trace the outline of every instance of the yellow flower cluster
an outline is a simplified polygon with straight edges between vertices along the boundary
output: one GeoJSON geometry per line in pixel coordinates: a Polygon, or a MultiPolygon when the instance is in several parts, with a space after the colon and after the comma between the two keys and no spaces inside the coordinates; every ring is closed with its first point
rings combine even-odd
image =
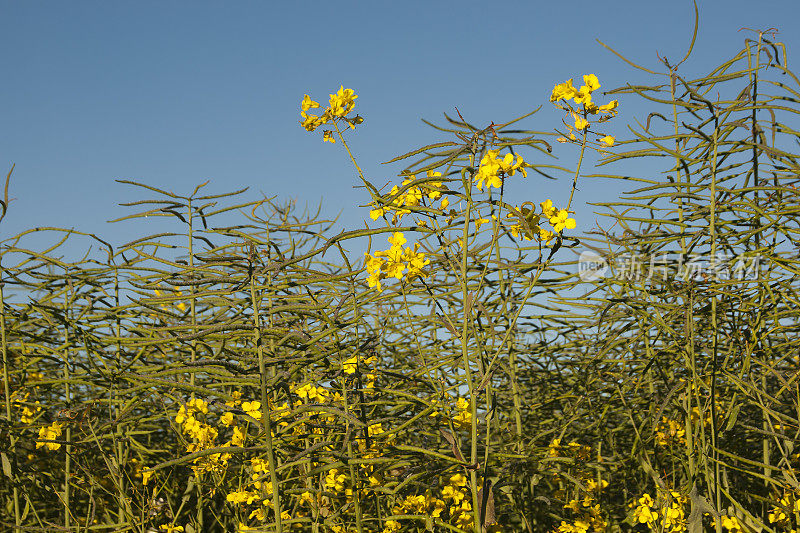
{"type": "MultiPolygon", "coordinates": [[[[354,117],[346,117],[354,108],[354,100],[358,98],[352,89],[346,89],[341,85],[339,91],[335,94],[329,94],[329,105],[325,110],[322,115],[315,115],[307,112],[311,109],[320,108],[320,104],[312,99],[306,94],[301,102],[301,124],[307,131],[312,132],[322,125],[339,120],[346,122],[352,130],[357,125],[363,123],[363,118],[357,115],[354,117]]],[[[325,130],[323,133],[323,140],[328,142],[335,143],[332,130],[325,130]]]]}
{"type": "MultiPolygon", "coordinates": [[[[573,86],[573,78],[555,86],[550,97],[550,101],[560,108],[568,112],[574,120],[574,128],[568,125],[570,140],[576,140],[573,130],[582,131],[590,127],[589,116],[602,114],[598,122],[604,122],[617,114],[618,100],[613,100],[607,104],[597,106],[592,100],[592,93],[601,87],[598,78],[593,74],[583,75],[584,85],[577,89],[573,86]],[[571,106],[569,100],[582,107],[576,109],[571,106]]],[[[609,134],[597,140],[608,147],[613,146],[616,139],[609,134]]],[[[561,142],[568,142],[564,137],[557,139],[561,142]]]]}
{"type": "Polygon", "coordinates": [[[498,188],[502,187],[504,177],[514,175],[517,170],[521,172],[523,176],[527,176],[522,156],[518,154],[515,162],[513,154],[509,153],[505,155],[502,159],[499,157],[500,149],[495,150],[488,150],[481,160],[478,171],[474,179],[477,183],[478,190],[482,190],[485,183],[487,189],[493,187],[498,188]]]}
{"type": "MultiPolygon", "coordinates": [[[[720,518],[720,524],[722,528],[724,528],[731,533],[743,533],[743,529],[741,524],[737,517],[733,516],[723,515],[720,518]]],[[[712,516],[711,523],[712,527],[716,527],[716,521],[712,516]]]]}
{"type": "MultiPolygon", "coordinates": [[[[792,517],[800,517],[800,490],[784,489],[782,494],[778,500],[778,504],[769,511],[768,516],[769,523],[776,524],[782,528],[792,528],[792,517]]],[[[794,528],[792,531],[796,531],[794,528]]]]}
{"type": "Polygon", "coordinates": [[[367,279],[370,288],[376,287],[378,291],[382,291],[381,280],[392,277],[403,280],[405,269],[409,270],[405,275],[406,280],[412,280],[416,277],[423,277],[427,275],[422,269],[431,262],[425,259],[424,253],[418,251],[420,246],[417,242],[413,249],[409,247],[403,249],[403,245],[407,242],[402,232],[395,232],[387,239],[391,246],[387,251],[376,251],[373,257],[366,252],[366,268],[369,273],[367,279]]]}
{"type": "Polygon", "coordinates": [[[344,491],[347,479],[346,475],[342,473],[336,468],[329,470],[325,478],[325,488],[331,492],[338,493],[344,491]]]}
{"type": "Polygon", "coordinates": [[[551,457],[573,457],[580,463],[587,461],[591,456],[592,448],[589,446],[581,444],[575,441],[571,441],[565,446],[561,445],[561,438],[554,438],[548,446],[548,455],[551,457]]]}
{"type": "MultiPolygon", "coordinates": [[[[349,375],[353,374],[357,371],[358,363],[358,355],[354,355],[343,362],[343,369],[345,373],[349,375]]],[[[362,365],[371,365],[376,361],[376,357],[372,356],[373,357],[368,357],[362,360],[362,365]]],[[[373,373],[369,379],[374,381],[375,377],[373,373]]]]}
{"type": "Polygon", "coordinates": [[[661,447],[678,446],[685,444],[685,430],[680,422],[670,419],[666,417],[662,417],[662,422],[656,427],[656,444],[661,447]]]}
{"type": "MultiPolygon", "coordinates": [[[[443,485],[439,497],[435,496],[429,489],[424,495],[410,495],[399,501],[392,508],[393,515],[420,515],[448,521],[458,528],[466,530],[471,528],[473,523],[472,506],[467,495],[467,478],[462,474],[458,473],[450,476],[443,485]]],[[[401,530],[401,523],[397,520],[386,520],[383,533],[393,533],[401,530]]],[[[490,531],[498,531],[497,527],[491,527],[490,531]]],[[[479,486],[483,481],[479,480],[479,486]]]]}
{"type": "MultiPolygon", "coordinates": [[[[209,413],[208,404],[204,399],[191,398],[187,404],[181,406],[175,418],[175,422],[179,425],[184,433],[193,440],[186,445],[186,451],[192,453],[216,447],[219,434],[217,428],[200,420],[209,413]]],[[[231,455],[218,453],[194,458],[192,468],[196,476],[200,477],[207,472],[220,472],[226,467],[231,455]]],[[[244,445],[244,434],[238,427],[234,427],[234,440],[240,445],[244,445]]],[[[220,418],[227,426],[232,424],[232,418],[227,413],[220,418]]]]}
{"type": "Polygon", "coordinates": [[[20,388],[11,393],[11,401],[13,408],[21,410],[20,421],[24,424],[30,424],[34,422],[37,416],[42,410],[41,403],[37,400],[31,404],[30,399],[30,392],[28,391],[22,392],[20,388]]]}
{"type": "MultiPolygon", "coordinates": [[[[175,305],[180,311],[184,312],[187,308],[185,303],[179,300],[175,305]]],[[[155,289],[154,292],[155,296],[159,298],[163,298],[164,294],[159,289],[155,289]]],[[[176,296],[181,296],[184,294],[179,290],[174,292],[176,296]]],[[[160,304],[160,307],[165,310],[167,310],[168,306],[164,304],[160,304]]],[[[150,316],[155,316],[154,314],[150,316]]]]}
{"type": "Polygon", "coordinates": [[[61,443],[55,442],[43,442],[46,441],[50,441],[58,439],[62,434],[64,423],[53,422],[50,426],[44,426],[39,429],[39,439],[36,443],[36,449],[38,449],[46,446],[48,450],[54,451],[61,448],[61,443]]]}
{"type": "MultiPolygon", "coordinates": [[[[441,499],[434,496],[432,492],[428,490],[425,495],[410,495],[395,504],[392,508],[392,515],[426,515],[432,518],[440,518],[442,514],[446,509],[446,503],[441,499]]],[[[385,522],[384,533],[389,533],[401,530],[401,523],[395,520],[389,520],[385,522]]]]}
{"type": "MultiPolygon", "coordinates": [[[[371,204],[376,207],[370,210],[370,219],[376,220],[388,213],[392,213],[392,225],[397,225],[404,215],[411,213],[411,208],[422,205],[424,206],[428,201],[432,202],[442,197],[442,181],[428,181],[416,186],[411,186],[399,195],[400,188],[415,182],[417,178],[413,174],[403,180],[400,187],[394,185],[389,194],[391,198],[396,195],[387,205],[379,206],[375,203],[371,204]]],[[[444,210],[449,206],[449,198],[443,197],[439,209],[444,210]]],[[[441,177],[441,173],[430,170],[426,173],[427,178],[441,177]]]]}
{"type": "Polygon", "coordinates": [[[530,202],[523,203],[517,210],[524,218],[524,223],[516,213],[509,213],[506,218],[518,220],[515,224],[508,225],[509,232],[516,238],[521,238],[525,240],[531,240],[535,238],[547,244],[565,229],[575,229],[576,221],[570,217],[570,211],[554,207],[552,201],[548,199],[540,203],[542,210],[541,215],[537,214],[534,205],[530,202]],[[543,228],[539,225],[543,217],[552,226],[552,231],[543,228]]]}
{"type": "Polygon", "coordinates": [[[601,491],[608,486],[608,482],[604,480],[598,481],[592,478],[582,480],[587,492],[583,498],[570,500],[564,506],[565,509],[569,509],[574,513],[578,515],[570,522],[563,521],[555,531],[559,533],[586,533],[589,531],[598,532],[605,531],[608,523],[601,511],[600,504],[595,502],[601,491]]]}
{"type": "Polygon", "coordinates": [[[686,512],[689,498],[673,490],[668,493],[660,494],[656,502],[647,492],[630,506],[634,509],[633,515],[637,523],[645,524],[652,532],[681,533],[687,531],[686,522],[686,512]]]}
{"type": "Polygon", "coordinates": [[[457,413],[453,419],[454,425],[458,428],[471,427],[472,415],[470,408],[470,402],[463,398],[458,398],[456,403],[457,413]]]}
{"type": "Polygon", "coordinates": [[[326,403],[330,393],[326,388],[319,386],[319,387],[310,383],[306,383],[306,384],[295,389],[295,394],[301,399],[296,402],[296,404],[302,404],[306,399],[316,403],[326,403]]]}
{"type": "MultiPolygon", "coordinates": [[[[708,409],[703,417],[700,410],[697,406],[693,406],[691,413],[691,419],[694,424],[698,423],[700,420],[702,418],[707,427],[710,427],[712,423],[712,414],[711,409],[708,409]]],[[[716,406],[717,418],[717,427],[722,425],[724,421],[724,409],[719,405],[716,406]]]]}
{"type": "MultiPolygon", "coordinates": [[[[259,505],[249,513],[248,519],[255,519],[262,522],[266,520],[269,508],[270,510],[272,503],[270,498],[273,493],[273,488],[270,481],[261,481],[268,476],[269,472],[268,460],[260,457],[254,457],[250,459],[250,479],[252,480],[238,490],[231,492],[226,495],[226,501],[235,505],[242,507],[249,506],[258,501],[259,505]]],[[[281,516],[285,519],[291,518],[287,511],[284,511],[281,516]]]]}

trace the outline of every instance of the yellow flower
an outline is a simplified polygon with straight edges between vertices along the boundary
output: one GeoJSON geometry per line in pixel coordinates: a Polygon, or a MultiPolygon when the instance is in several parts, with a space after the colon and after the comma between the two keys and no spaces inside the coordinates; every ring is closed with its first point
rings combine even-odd
{"type": "Polygon", "coordinates": [[[550,218],[550,222],[556,232],[559,233],[565,228],[572,229],[576,228],[576,224],[575,219],[569,218],[569,212],[565,209],[560,209],[557,214],[550,218]]]}
{"type": "Polygon", "coordinates": [[[499,157],[500,149],[495,150],[488,150],[481,160],[478,171],[474,179],[477,183],[478,190],[482,190],[484,183],[488,188],[492,187],[499,188],[503,185],[502,176],[513,176],[517,169],[525,176],[527,176],[522,157],[518,155],[515,163],[514,160],[514,155],[510,153],[505,155],[501,160],[499,157]]]}
{"type": "Polygon", "coordinates": [[[448,485],[442,488],[441,495],[446,500],[453,500],[456,504],[462,500],[463,500],[465,496],[465,492],[461,490],[457,487],[453,485],[448,485]]]}
{"type": "Polygon", "coordinates": [[[325,480],[325,484],[326,488],[331,490],[334,492],[340,492],[344,490],[346,477],[344,474],[339,474],[338,469],[335,468],[328,471],[325,480]]]}
{"type": "Polygon", "coordinates": [[[233,435],[231,439],[231,445],[234,446],[240,446],[238,447],[244,446],[245,440],[245,433],[237,426],[233,428],[233,435]]]}
{"type": "Polygon", "coordinates": [[[306,94],[303,99],[301,103],[301,109],[303,113],[313,108],[320,108],[320,104],[317,102],[312,100],[308,94],[306,94]]]}
{"type": "Polygon", "coordinates": [[[600,87],[600,84],[595,74],[583,75],[584,84],[578,92],[578,94],[574,96],[575,103],[582,104],[593,111],[595,107],[591,99],[591,93],[600,87]]]}
{"type": "Polygon", "coordinates": [[[423,252],[417,252],[420,246],[419,243],[415,243],[414,249],[408,248],[407,246],[403,255],[403,259],[406,263],[408,270],[406,277],[407,280],[413,279],[417,277],[424,277],[428,275],[421,270],[430,263],[430,260],[426,259],[423,252]]]}
{"type": "Polygon", "coordinates": [[[466,486],[467,480],[463,474],[458,473],[453,475],[449,478],[449,485],[456,487],[462,487],[466,486]]]}
{"type": "Polygon", "coordinates": [[[499,154],[499,150],[488,150],[481,160],[475,179],[478,189],[482,190],[485,180],[487,188],[494,187],[499,189],[502,185],[502,180],[499,175],[500,165],[496,158],[499,154]]]}
{"type": "Polygon", "coordinates": [[[357,97],[352,89],[345,89],[341,85],[339,91],[335,94],[330,94],[330,110],[332,116],[336,116],[343,117],[349,113],[354,107],[354,101],[357,97]]]}
{"type": "Polygon", "coordinates": [[[490,223],[491,221],[490,219],[484,218],[480,218],[475,220],[475,223],[476,231],[479,230],[480,226],[486,223],[490,223]]]}
{"type": "Polygon", "coordinates": [[[539,234],[539,240],[547,244],[555,237],[555,233],[551,232],[548,230],[541,228],[540,227],[539,234]]]}
{"type": "Polygon", "coordinates": [[[404,245],[407,241],[402,232],[395,232],[388,238],[388,242],[394,247],[404,245]]]}
{"type": "Polygon", "coordinates": [[[634,515],[638,522],[652,524],[658,519],[658,513],[651,508],[655,505],[652,498],[648,493],[646,493],[638,500],[639,504],[636,508],[634,515]]]}
{"type": "Polygon", "coordinates": [[[248,402],[242,402],[242,410],[248,415],[257,420],[260,420],[262,415],[261,410],[261,403],[257,401],[248,402]]]}
{"type": "Polygon", "coordinates": [[[173,524],[164,524],[159,527],[159,529],[166,532],[167,533],[177,533],[184,532],[184,527],[182,526],[176,526],[173,524]]]}
{"type": "Polygon", "coordinates": [[[610,147],[614,146],[615,142],[615,137],[608,135],[599,140],[604,143],[609,147],[610,147]]]}
{"type": "Polygon", "coordinates": [[[311,505],[314,501],[314,499],[315,501],[314,494],[308,491],[304,491],[300,496],[301,504],[311,505]]]}
{"type": "Polygon", "coordinates": [[[225,402],[225,405],[229,407],[234,407],[240,404],[241,402],[240,397],[241,399],[242,393],[239,391],[234,391],[230,394],[233,399],[234,400],[225,402]]]}
{"type": "Polygon", "coordinates": [[[616,109],[619,103],[618,100],[613,100],[609,103],[604,105],[599,106],[598,109],[601,113],[610,113],[614,116],[617,112],[616,109]]]}
{"type": "Polygon", "coordinates": [[[307,131],[312,132],[321,125],[327,122],[327,116],[319,117],[312,114],[308,114],[302,113],[303,119],[300,123],[307,131]]]}
{"type": "Polygon", "coordinates": [[[149,483],[150,479],[154,473],[154,470],[147,470],[142,472],[142,484],[145,486],[149,483]]]}
{"type": "MultiPolygon", "coordinates": [[[[56,440],[61,436],[62,432],[63,423],[53,422],[50,426],[46,426],[39,429],[39,439],[48,440],[56,440]]],[[[46,446],[49,450],[54,451],[60,449],[61,444],[56,442],[42,442],[41,440],[37,440],[36,447],[38,449],[46,446]]]]}
{"type": "Polygon", "coordinates": [[[226,495],[226,501],[236,504],[245,504],[249,505],[259,498],[259,493],[252,491],[235,491],[226,495]]]}
{"type": "Polygon", "coordinates": [[[382,292],[382,286],[381,284],[382,274],[379,270],[375,272],[371,272],[368,276],[367,281],[370,288],[377,288],[378,292],[382,292]]]}
{"type": "Polygon", "coordinates": [[[609,481],[603,480],[599,483],[594,479],[590,479],[585,482],[586,489],[590,492],[597,490],[602,490],[609,486],[609,481]]]}
{"type": "Polygon", "coordinates": [[[549,218],[553,216],[557,210],[553,205],[551,200],[548,199],[540,203],[544,216],[549,218]]]}
{"type": "Polygon", "coordinates": [[[346,374],[352,374],[356,372],[357,364],[357,356],[355,355],[344,361],[343,365],[343,369],[346,374]]]}
{"type": "Polygon", "coordinates": [[[675,444],[680,445],[685,442],[685,431],[679,422],[662,416],[662,420],[656,429],[656,443],[658,446],[665,447],[675,444]]]}
{"type": "Polygon", "coordinates": [[[580,131],[588,127],[590,123],[586,119],[575,113],[573,113],[573,117],[575,121],[575,128],[580,131]]]}
{"type": "Polygon", "coordinates": [[[233,425],[234,421],[234,417],[233,413],[229,412],[225,412],[220,418],[220,422],[226,426],[230,426],[233,425]]]}
{"type": "Polygon", "coordinates": [[[393,533],[399,531],[401,528],[401,524],[394,520],[386,520],[384,523],[384,528],[383,533],[393,533]]]}
{"type": "Polygon", "coordinates": [[[584,83],[585,85],[581,87],[580,91],[590,93],[596,90],[601,87],[598,78],[593,74],[583,75],[584,83]]]}
{"type": "Polygon", "coordinates": [[[561,84],[557,84],[554,88],[551,94],[550,102],[555,102],[560,99],[568,100],[577,96],[578,92],[573,85],[573,79],[570,79],[565,82],[561,84]]]}
{"type": "Polygon", "coordinates": [[[334,145],[336,141],[331,130],[325,130],[323,133],[323,142],[330,142],[334,145]]]}
{"type": "Polygon", "coordinates": [[[202,399],[198,398],[192,398],[186,405],[193,410],[201,412],[204,414],[208,414],[208,402],[202,399]]]}
{"type": "Polygon", "coordinates": [[[35,415],[39,413],[43,409],[40,407],[40,403],[37,399],[33,408],[27,406],[23,406],[22,413],[20,417],[20,421],[25,424],[31,424],[34,420],[35,415]]]}
{"type": "Polygon", "coordinates": [[[721,526],[727,529],[733,533],[741,533],[742,531],[741,523],[739,522],[738,518],[724,515],[721,518],[721,526]]]}

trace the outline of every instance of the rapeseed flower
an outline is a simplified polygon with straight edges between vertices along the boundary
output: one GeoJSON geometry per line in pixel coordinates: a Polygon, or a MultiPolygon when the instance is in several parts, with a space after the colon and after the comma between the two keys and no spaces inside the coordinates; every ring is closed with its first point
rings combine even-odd
{"type": "Polygon", "coordinates": [[[573,98],[578,95],[578,92],[573,85],[573,79],[570,79],[563,83],[555,85],[550,98],[550,102],[555,102],[562,99],[567,100],[573,98]]]}
{"type": "Polygon", "coordinates": [[[374,256],[365,253],[366,258],[365,265],[368,272],[367,280],[370,288],[377,287],[378,291],[382,291],[381,280],[392,277],[399,279],[403,279],[405,270],[408,269],[408,273],[404,276],[410,281],[416,277],[423,277],[427,275],[422,269],[431,262],[425,259],[424,253],[418,251],[420,246],[417,242],[413,249],[407,246],[404,251],[403,246],[407,241],[402,232],[395,232],[388,239],[391,246],[388,250],[375,252],[374,256]]]}
{"type": "Polygon", "coordinates": [[[477,183],[478,190],[482,190],[485,183],[488,190],[490,187],[498,188],[502,187],[503,179],[506,176],[513,176],[518,169],[524,176],[528,176],[524,166],[524,161],[521,155],[517,155],[516,163],[513,154],[508,153],[501,160],[499,157],[500,149],[495,150],[488,150],[481,160],[478,171],[474,179],[477,183]]]}
{"type": "Polygon", "coordinates": [[[573,229],[576,227],[576,223],[574,219],[569,218],[569,212],[565,209],[561,209],[550,218],[550,222],[554,229],[555,233],[560,233],[565,228],[569,229],[573,229]]]}
{"type": "Polygon", "coordinates": [[[61,448],[61,443],[55,442],[43,442],[43,440],[52,441],[61,437],[64,423],[53,422],[50,426],[46,426],[39,429],[39,439],[36,444],[36,449],[46,446],[48,450],[54,451],[61,448]]]}
{"type": "Polygon", "coordinates": [[[331,115],[337,117],[343,117],[349,113],[354,107],[354,100],[358,98],[352,89],[345,89],[342,85],[336,94],[331,94],[329,99],[331,115]]]}
{"type": "MultiPolygon", "coordinates": [[[[307,112],[311,109],[320,108],[320,104],[312,99],[309,95],[305,95],[301,102],[301,119],[300,123],[307,131],[312,132],[322,125],[339,120],[346,122],[351,129],[363,122],[363,118],[359,116],[348,118],[346,115],[352,111],[354,107],[354,100],[358,97],[352,89],[345,89],[342,85],[337,93],[329,95],[329,106],[323,111],[322,115],[315,115],[307,112]]],[[[332,130],[325,130],[323,134],[323,141],[328,142],[335,143],[332,130]]]]}
{"type": "Polygon", "coordinates": [[[329,470],[325,478],[325,487],[335,493],[344,491],[346,478],[345,474],[341,474],[338,469],[334,468],[334,469],[329,470]]]}
{"type": "Polygon", "coordinates": [[[257,401],[247,401],[243,402],[241,406],[243,411],[252,418],[257,420],[261,420],[262,413],[261,410],[261,402],[257,401]]]}

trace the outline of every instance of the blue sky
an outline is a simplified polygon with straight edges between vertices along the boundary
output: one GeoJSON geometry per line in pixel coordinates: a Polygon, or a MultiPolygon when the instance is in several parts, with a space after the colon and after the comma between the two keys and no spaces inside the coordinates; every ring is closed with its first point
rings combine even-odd
{"type": "MultiPolygon", "coordinates": [[[[367,212],[356,208],[368,200],[341,146],[325,143],[299,126],[299,103],[305,92],[321,102],[342,83],[359,93],[356,109],[367,120],[350,139],[367,176],[378,185],[395,180],[402,167],[379,164],[404,151],[441,138],[419,119],[437,120],[457,107],[465,117],[479,126],[506,121],[544,104],[546,109],[526,123],[531,129],[552,130],[559,122],[547,99],[554,84],[589,72],[597,74],[605,89],[641,79],[636,72],[594,41],[597,37],[638,62],[657,68],[656,52],[675,60],[684,54],[694,22],[691,1],[462,2],[187,2],[49,2],[1,0],[0,5],[0,118],[0,169],[3,175],[16,163],[10,194],[14,201],[0,231],[6,237],[33,226],[61,226],[99,233],[117,245],[158,228],[140,223],[105,224],[107,220],[131,213],[117,203],[145,198],[142,193],[113,180],[132,179],[187,195],[197,183],[212,180],[206,190],[214,194],[249,186],[252,200],[266,194],[315,205],[322,200],[326,215],[342,213],[340,229],[360,226],[367,212]]],[[[760,29],[777,26],[792,58],[798,47],[799,1],[699,0],[700,32],[693,57],[681,72],[686,75],[703,73],[739,50],[749,33],[737,31],[743,26],[760,29]]],[[[565,201],[570,183],[530,178],[519,187],[525,199],[565,201]]],[[[587,203],[610,194],[607,184],[589,181],[582,182],[574,203],[579,216],[587,203]]],[[[624,138],[624,123],[647,113],[621,101],[620,116],[609,128],[624,138]]],[[[574,165],[574,149],[558,148],[561,164],[574,165]]]]}

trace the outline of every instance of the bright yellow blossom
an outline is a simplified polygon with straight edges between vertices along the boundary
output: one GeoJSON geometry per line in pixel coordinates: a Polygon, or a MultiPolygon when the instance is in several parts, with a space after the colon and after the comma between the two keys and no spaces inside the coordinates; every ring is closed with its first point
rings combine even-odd
{"type": "Polygon", "coordinates": [[[555,215],[550,218],[550,222],[554,229],[556,233],[560,233],[565,228],[569,229],[573,229],[576,227],[576,223],[574,219],[569,218],[569,212],[565,209],[560,209],[555,215]]]}
{"type": "Polygon", "coordinates": [[[590,123],[586,119],[575,113],[573,113],[573,117],[575,121],[575,129],[580,131],[588,127],[590,123]]]}
{"type": "Polygon", "coordinates": [[[248,415],[257,420],[260,420],[262,415],[261,408],[261,402],[255,401],[242,402],[242,410],[248,415]]]}
{"type": "Polygon", "coordinates": [[[598,107],[598,111],[602,113],[610,113],[614,116],[617,112],[616,109],[619,104],[618,100],[613,100],[609,103],[598,107]]]}
{"type": "Polygon", "coordinates": [[[570,79],[565,82],[561,84],[557,84],[554,88],[551,94],[550,101],[555,102],[560,99],[568,100],[577,96],[578,92],[573,85],[573,79],[570,79]]]}
{"type": "Polygon", "coordinates": [[[313,108],[319,108],[320,104],[317,102],[312,100],[308,94],[306,94],[303,99],[301,103],[301,112],[305,112],[313,108]]]}
{"type": "Polygon", "coordinates": [[[553,205],[552,200],[548,199],[540,203],[544,216],[549,218],[555,215],[556,209],[553,205]]]}
{"type": "Polygon", "coordinates": [[[610,147],[614,146],[615,142],[615,137],[608,135],[604,137],[599,140],[604,143],[609,147],[610,147]]]}
{"type": "Polygon", "coordinates": [[[331,94],[329,99],[331,115],[341,117],[343,117],[349,113],[354,107],[354,100],[358,98],[358,95],[355,95],[353,89],[346,89],[341,85],[339,90],[335,95],[331,94]]]}
{"type": "Polygon", "coordinates": [[[54,442],[41,442],[44,440],[49,440],[51,441],[59,438],[62,434],[63,423],[53,422],[50,426],[46,426],[39,429],[39,439],[43,439],[41,440],[37,440],[36,447],[38,449],[46,446],[49,450],[54,451],[60,449],[62,443],[54,442]]]}

